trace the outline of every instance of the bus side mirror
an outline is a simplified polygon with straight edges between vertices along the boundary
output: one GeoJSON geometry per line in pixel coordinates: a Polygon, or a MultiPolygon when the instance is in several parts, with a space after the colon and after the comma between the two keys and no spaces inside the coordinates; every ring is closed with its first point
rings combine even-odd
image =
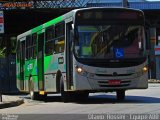
{"type": "Polygon", "coordinates": [[[70,30],[70,40],[72,41],[74,37],[74,30],[72,30],[74,29],[70,30]]]}
{"type": "Polygon", "coordinates": [[[150,50],[151,48],[150,40],[149,31],[147,30],[145,30],[145,38],[146,50],[150,50]]]}
{"type": "Polygon", "coordinates": [[[73,51],[73,47],[74,47],[73,43],[74,39],[74,30],[72,30],[74,29],[70,30],[70,42],[71,48],[70,46],[71,50],[72,51],[73,51]]]}
{"type": "Polygon", "coordinates": [[[74,24],[71,24],[72,30],[74,29],[74,24]]]}

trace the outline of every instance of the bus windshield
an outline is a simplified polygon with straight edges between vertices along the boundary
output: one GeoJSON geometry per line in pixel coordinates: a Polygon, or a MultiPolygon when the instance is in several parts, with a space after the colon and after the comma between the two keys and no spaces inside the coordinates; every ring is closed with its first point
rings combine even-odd
{"type": "Polygon", "coordinates": [[[143,57],[144,53],[144,27],[140,25],[111,25],[95,26],[97,25],[91,26],[80,25],[78,26],[77,27],[77,36],[75,40],[75,48],[74,48],[76,56],[79,58],[83,58],[100,59],[118,59],[133,58],[137,58],[143,57]]]}

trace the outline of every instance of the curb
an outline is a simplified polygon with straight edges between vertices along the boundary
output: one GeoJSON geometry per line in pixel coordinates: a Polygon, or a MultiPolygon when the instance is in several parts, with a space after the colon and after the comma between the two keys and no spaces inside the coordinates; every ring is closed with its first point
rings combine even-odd
{"type": "Polygon", "coordinates": [[[160,80],[153,79],[149,79],[148,82],[149,83],[160,83],[160,80]]]}
{"type": "Polygon", "coordinates": [[[18,106],[24,103],[24,100],[22,99],[20,100],[8,102],[4,102],[0,103],[0,109],[11,107],[12,107],[18,106]]]}

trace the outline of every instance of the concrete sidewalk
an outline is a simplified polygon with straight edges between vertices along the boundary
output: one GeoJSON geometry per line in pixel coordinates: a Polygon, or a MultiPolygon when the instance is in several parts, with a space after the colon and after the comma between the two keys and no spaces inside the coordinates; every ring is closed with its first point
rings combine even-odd
{"type": "Polygon", "coordinates": [[[2,102],[0,102],[0,109],[11,107],[17,106],[23,104],[24,102],[25,101],[21,98],[20,98],[16,95],[2,95],[2,102]]]}

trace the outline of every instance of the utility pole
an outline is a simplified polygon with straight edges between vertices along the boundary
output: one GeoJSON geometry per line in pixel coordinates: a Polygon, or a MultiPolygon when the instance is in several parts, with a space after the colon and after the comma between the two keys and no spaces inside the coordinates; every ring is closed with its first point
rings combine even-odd
{"type": "Polygon", "coordinates": [[[0,80],[0,102],[2,102],[2,80],[0,80]]]}
{"type": "Polygon", "coordinates": [[[0,92],[0,102],[2,102],[2,94],[0,92]]]}
{"type": "Polygon", "coordinates": [[[122,6],[128,8],[129,8],[129,4],[128,0],[122,0],[122,6]]]}

